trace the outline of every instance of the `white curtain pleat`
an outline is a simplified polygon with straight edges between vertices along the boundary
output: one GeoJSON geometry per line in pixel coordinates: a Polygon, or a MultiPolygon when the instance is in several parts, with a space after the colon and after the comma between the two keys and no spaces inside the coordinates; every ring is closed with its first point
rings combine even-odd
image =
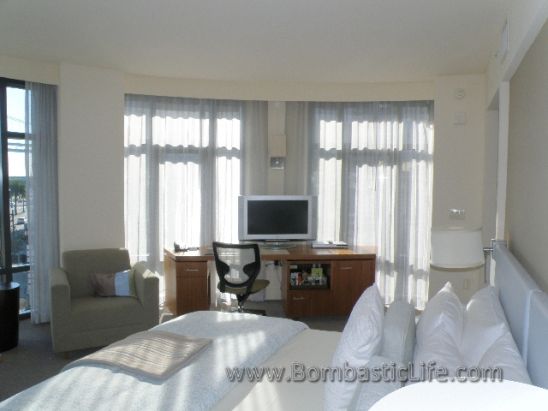
{"type": "Polygon", "coordinates": [[[125,210],[126,244],[133,260],[145,260],[158,271],[162,271],[163,248],[172,248],[174,241],[185,247],[194,247],[210,243],[214,240],[229,242],[238,242],[238,218],[237,197],[244,192],[244,187],[261,190],[260,184],[266,184],[266,167],[254,169],[252,173],[246,172],[247,168],[244,164],[244,151],[256,157],[256,162],[266,164],[266,103],[141,96],[127,95],[125,103],[125,210]]]}
{"type": "Polygon", "coordinates": [[[57,157],[57,90],[55,86],[36,83],[26,83],[26,114],[25,155],[27,175],[28,223],[29,259],[30,267],[29,280],[31,319],[34,324],[50,321],[50,272],[52,268],[59,266],[58,196],[57,157]]]}
{"type": "MultiPolygon", "coordinates": [[[[291,103],[286,106],[287,135],[299,134],[299,130],[308,129],[308,139],[300,142],[299,151],[308,148],[309,166],[308,194],[318,195],[318,216],[317,239],[327,241],[343,240],[351,244],[374,244],[377,248],[377,281],[387,304],[396,299],[405,299],[422,309],[427,300],[432,202],[433,102],[380,102],[375,103],[291,103]]],[[[296,171],[288,167],[292,174],[286,178],[295,179],[305,168],[296,166],[296,171]]]]}
{"type": "Polygon", "coordinates": [[[301,102],[286,102],[286,126],[285,130],[286,136],[287,151],[284,178],[285,176],[284,185],[285,194],[292,195],[301,195],[307,192],[308,188],[308,176],[309,172],[308,163],[308,126],[309,122],[308,115],[308,104],[301,102]]]}

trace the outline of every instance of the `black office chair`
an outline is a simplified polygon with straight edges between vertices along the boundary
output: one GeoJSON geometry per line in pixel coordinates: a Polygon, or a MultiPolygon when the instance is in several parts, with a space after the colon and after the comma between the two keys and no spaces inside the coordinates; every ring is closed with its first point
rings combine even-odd
{"type": "MultiPolygon", "coordinates": [[[[259,248],[257,244],[230,244],[217,242],[213,242],[213,251],[215,258],[216,269],[219,278],[218,289],[224,293],[230,293],[236,295],[238,302],[238,312],[244,312],[243,306],[249,295],[256,293],[264,289],[269,285],[269,280],[257,279],[261,266],[261,261],[259,248]]],[[[265,310],[244,310],[247,312],[251,312],[265,315],[265,310]]]]}

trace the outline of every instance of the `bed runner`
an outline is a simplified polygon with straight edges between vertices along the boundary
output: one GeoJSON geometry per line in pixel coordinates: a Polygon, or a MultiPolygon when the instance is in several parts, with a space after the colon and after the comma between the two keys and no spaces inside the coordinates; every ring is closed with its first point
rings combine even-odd
{"type": "Polygon", "coordinates": [[[212,339],[202,338],[195,338],[164,331],[155,330],[141,332],[131,335],[100,350],[68,364],[65,369],[81,365],[89,365],[100,364],[115,367],[128,372],[156,379],[165,379],[191,362],[195,356],[211,343],[212,339]]]}

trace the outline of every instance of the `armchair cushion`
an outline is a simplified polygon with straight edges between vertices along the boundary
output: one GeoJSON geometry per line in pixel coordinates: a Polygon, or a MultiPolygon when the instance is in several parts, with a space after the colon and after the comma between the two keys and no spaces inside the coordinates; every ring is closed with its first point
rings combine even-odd
{"type": "Polygon", "coordinates": [[[92,273],[91,278],[92,284],[96,295],[102,297],[112,297],[116,296],[131,297],[135,297],[135,288],[133,270],[126,270],[116,273],[92,273]]]}
{"type": "Polygon", "coordinates": [[[128,251],[123,249],[95,249],[91,250],[76,250],[63,252],[62,260],[63,268],[67,275],[71,290],[71,298],[90,297],[94,295],[94,290],[91,281],[90,275],[93,273],[109,273],[122,271],[130,269],[130,263],[128,251]]]}

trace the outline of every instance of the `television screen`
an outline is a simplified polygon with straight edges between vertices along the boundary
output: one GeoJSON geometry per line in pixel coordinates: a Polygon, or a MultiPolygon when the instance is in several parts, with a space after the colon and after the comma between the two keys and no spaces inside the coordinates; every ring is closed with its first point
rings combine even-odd
{"type": "Polygon", "coordinates": [[[286,234],[308,234],[308,209],[309,203],[305,200],[271,200],[252,200],[248,202],[248,211],[247,215],[248,221],[248,234],[253,235],[260,235],[265,234],[270,235],[275,234],[279,235],[286,234]]]}
{"type": "Polygon", "coordinates": [[[309,240],[314,239],[313,218],[314,213],[313,204],[313,197],[309,196],[242,196],[239,200],[239,236],[241,240],[309,240]]]}

